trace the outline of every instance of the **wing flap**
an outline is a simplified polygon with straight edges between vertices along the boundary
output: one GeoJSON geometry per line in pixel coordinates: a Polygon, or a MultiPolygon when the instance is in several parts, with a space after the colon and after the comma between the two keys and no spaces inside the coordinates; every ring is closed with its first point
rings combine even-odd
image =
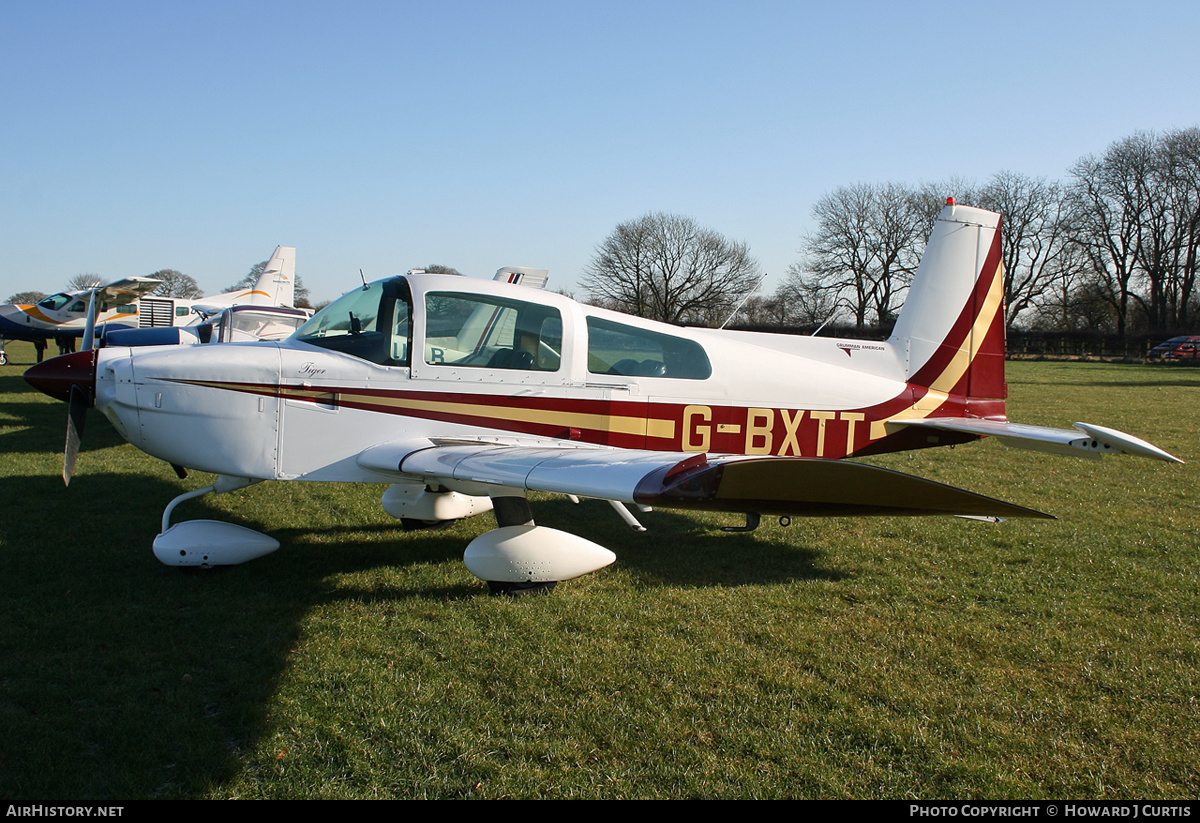
{"type": "Polygon", "coordinates": [[[431,445],[427,441],[423,444],[386,444],[366,450],[358,458],[359,465],[377,472],[402,475],[421,481],[440,480],[566,494],[602,499],[632,502],[637,483],[657,469],[667,473],[680,464],[705,460],[702,454],[599,448],[575,448],[550,445],[518,445],[478,442],[460,442],[431,445]]]}

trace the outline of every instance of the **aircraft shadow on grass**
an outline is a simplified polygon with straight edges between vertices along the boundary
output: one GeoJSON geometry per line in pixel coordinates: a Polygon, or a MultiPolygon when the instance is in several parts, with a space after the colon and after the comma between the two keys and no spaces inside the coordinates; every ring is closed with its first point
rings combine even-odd
{"type": "MultiPolygon", "coordinates": [[[[385,567],[460,563],[463,535],[436,531],[404,532],[397,523],[345,523],[321,532],[337,541],[313,543],[314,529],[298,526],[273,530],[283,547],[257,563],[221,569],[181,569],[161,565],[149,550],[160,503],[178,492],[178,483],[164,465],[162,474],[80,474],[65,493],[60,478],[31,475],[0,477],[0,507],[7,525],[0,567],[5,584],[0,602],[4,615],[0,707],[7,731],[0,746],[0,781],[10,799],[39,797],[116,798],[198,796],[234,778],[244,766],[239,754],[273,729],[266,711],[298,643],[304,616],[319,605],[339,600],[370,602],[418,598],[445,602],[487,596],[484,585],[465,576],[462,585],[404,591],[386,586],[330,586],[330,577],[385,567]]],[[[792,580],[837,578],[840,573],[818,567],[819,550],[708,530],[688,516],[660,511],[646,517],[649,534],[634,534],[600,501],[534,500],[535,511],[547,522],[579,525],[582,519],[619,552],[616,569],[630,568],[642,587],[767,585],[792,580]],[[654,538],[655,531],[682,535],[675,549],[654,538]]],[[[222,517],[260,528],[265,524],[222,511],[219,497],[192,501],[180,507],[178,518],[222,517]]],[[[570,582],[558,596],[570,596],[570,582]]]]}

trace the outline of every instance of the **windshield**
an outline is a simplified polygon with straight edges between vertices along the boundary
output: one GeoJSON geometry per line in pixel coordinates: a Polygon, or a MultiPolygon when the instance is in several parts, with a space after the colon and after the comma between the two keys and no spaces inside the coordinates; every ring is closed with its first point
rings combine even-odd
{"type": "Polygon", "coordinates": [[[404,279],[398,277],[373,283],[344,295],[319,312],[292,336],[294,340],[356,356],[381,365],[408,365],[411,340],[411,315],[409,291],[404,279]]]}
{"type": "Polygon", "coordinates": [[[59,310],[64,306],[72,299],[72,295],[64,293],[58,293],[42,300],[36,304],[40,307],[55,310],[59,310]]]}

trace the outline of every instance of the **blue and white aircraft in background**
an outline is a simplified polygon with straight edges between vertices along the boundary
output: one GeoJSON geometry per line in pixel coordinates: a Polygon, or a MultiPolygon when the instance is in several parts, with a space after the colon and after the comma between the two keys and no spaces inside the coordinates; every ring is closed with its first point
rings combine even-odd
{"type": "Polygon", "coordinates": [[[83,338],[93,294],[96,302],[95,330],[100,337],[116,329],[141,329],[195,325],[228,307],[244,305],[294,307],[295,269],[295,248],[278,246],[268,262],[263,273],[253,287],[204,298],[186,299],[151,295],[161,281],[145,277],[126,278],[92,289],[66,291],[49,296],[34,304],[0,304],[0,366],[8,361],[2,347],[8,340],[26,340],[36,344],[39,363],[50,340],[63,352],[75,351],[77,338],[83,338]]]}

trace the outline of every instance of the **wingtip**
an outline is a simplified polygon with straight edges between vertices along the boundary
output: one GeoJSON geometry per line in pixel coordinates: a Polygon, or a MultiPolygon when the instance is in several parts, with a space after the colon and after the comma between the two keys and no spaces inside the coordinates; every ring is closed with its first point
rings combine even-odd
{"type": "Polygon", "coordinates": [[[1074,427],[1091,437],[1122,452],[1159,460],[1183,464],[1184,461],[1146,441],[1124,432],[1106,427],[1080,422],[1075,422],[1074,427]]]}

